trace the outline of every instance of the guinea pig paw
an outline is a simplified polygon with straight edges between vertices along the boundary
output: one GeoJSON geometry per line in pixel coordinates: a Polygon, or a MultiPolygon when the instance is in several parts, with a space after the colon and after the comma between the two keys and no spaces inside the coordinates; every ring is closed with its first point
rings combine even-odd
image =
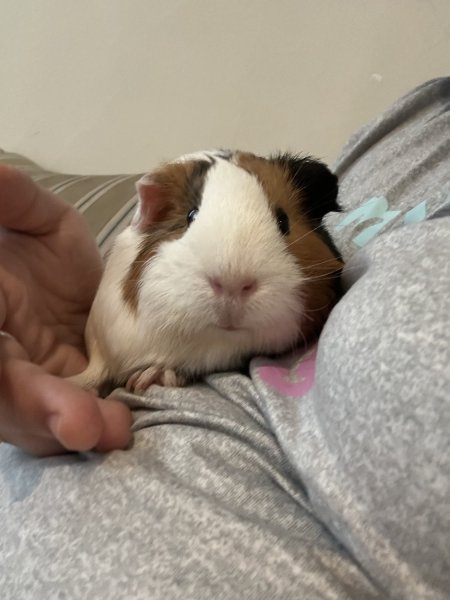
{"type": "Polygon", "coordinates": [[[159,385],[167,387],[181,387],[186,385],[187,379],[182,375],[171,369],[165,369],[161,374],[158,380],[159,385]]]}
{"type": "Polygon", "coordinates": [[[161,372],[161,366],[155,364],[150,366],[146,369],[141,369],[134,372],[128,379],[126,383],[126,389],[130,391],[140,392],[141,391],[145,391],[151,385],[156,382],[161,372]]]}
{"type": "Polygon", "coordinates": [[[147,369],[137,370],[129,377],[126,383],[126,389],[130,391],[139,392],[145,391],[147,389],[153,384],[168,387],[175,387],[185,385],[186,381],[185,377],[176,373],[173,369],[165,369],[162,365],[156,364],[152,364],[147,369]]]}

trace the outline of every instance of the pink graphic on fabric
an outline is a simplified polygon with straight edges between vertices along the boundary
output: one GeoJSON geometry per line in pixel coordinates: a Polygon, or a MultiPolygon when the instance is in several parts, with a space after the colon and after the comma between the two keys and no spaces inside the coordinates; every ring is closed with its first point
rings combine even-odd
{"type": "Polygon", "coordinates": [[[310,390],[314,383],[317,349],[317,344],[300,355],[292,357],[286,361],[279,361],[278,364],[274,363],[258,367],[257,372],[263,382],[277,392],[286,395],[300,397],[304,395],[310,390]],[[284,362],[284,365],[279,363],[284,362]]]}

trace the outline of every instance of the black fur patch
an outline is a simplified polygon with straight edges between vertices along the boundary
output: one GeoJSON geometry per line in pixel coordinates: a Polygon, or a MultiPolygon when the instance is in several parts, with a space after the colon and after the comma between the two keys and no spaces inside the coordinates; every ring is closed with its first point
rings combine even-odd
{"type": "Polygon", "coordinates": [[[341,255],[328,232],[322,224],[323,217],[329,212],[340,212],[341,209],[337,202],[338,188],[338,178],[324,163],[309,156],[304,157],[287,153],[270,157],[271,160],[281,165],[288,171],[292,181],[297,189],[301,192],[303,197],[302,210],[318,233],[333,252],[336,257],[341,259],[341,255]]]}
{"type": "Polygon", "coordinates": [[[303,192],[306,197],[306,201],[303,206],[306,215],[311,221],[313,225],[318,225],[326,213],[334,211],[341,211],[337,202],[338,188],[338,180],[336,175],[331,172],[325,164],[309,156],[301,157],[287,153],[270,158],[275,162],[286,168],[296,188],[303,192]]]}

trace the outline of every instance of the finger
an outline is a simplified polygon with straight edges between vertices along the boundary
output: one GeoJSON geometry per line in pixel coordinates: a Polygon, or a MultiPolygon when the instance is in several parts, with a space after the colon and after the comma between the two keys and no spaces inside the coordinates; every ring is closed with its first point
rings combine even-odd
{"type": "MultiPolygon", "coordinates": [[[[0,378],[3,378],[4,368],[8,361],[12,359],[29,360],[29,358],[25,350],[12,335],[0,329],[0,378]]],[[[1,309],[1,299],[0,301],[0,311],[1,309]]],[[[2,297],[0,293],[0,299],[2,297]]]]}
{"type": "Polygon", "coordinates": [[[0,225],[6,228],[38,235],[47,233],[53,230],[56,224],[60,220],[70,207],[63,201],[55,195],[39,186],[27,175],[9,166],[0,165],[0,225]]]}
{"type": "Polygon", "coordinates": [[[26,434],[32,437],[40,437],[47,440],[53,439],[69,450],[77,450],[82,451],[92,449],[101,439],[103,428],[103,418],[96,399],[89,393],[60,378],[50,375],[37,366],[24,360],[16,358],[8,358],[3,364],[0,392],[0,437],[14,444],[26,434]]]}
{"type": "MultiPolygon", "coordinates": [[[[130,439],[131,415],[128,408],[117,401],[101,399],[66,380],[51,375],[21,357],[13,358],[4,356],[3,370],[0,386],[0,437],[8,441],[36,454],[56,453],[60,447],[73,451],[86,451],[97,447],[102,451],[126,447],[130,439]]],[[[22,348],[13,340],[9,340],[10,344],[8,350],[18,352],[22,348]]]]}
{"type": "Polygon", "coordinates": [[[130,410],[124,404],[112,399],[103,400],[71,383],[62,379],[51,377],[54,381],[54,390],[64,394],[64,404],[58,396],[55,407],[53,400],[49,404],[55,411],[48,420],[49,427],[56,440],[67,449],[80,451],[95,449],[102,452],[118,449],[123,449],[127,447],[131,438],[131,428],[132,420],[130,410]]]}
{"type": "Polygon", "coordinates": [[[69,451],[85,451],[93,449],[99,444],[101,451],[107,451],[117,448],[124,448],[129,444],[131,423],[130,411],[124,406],[114,406],[105,411],[100,405],[100,398],[60,378],[49,374],[38,366],[30,363],[24,348],[9,334],[0,331],[0,442],[9,442],[36,456],[44,456],[60,454],[69,451]],[[111,423],[105,423],[105,418],[111,417],[111,423]]]}
{"type": "MultiPolygon", "coordinates": [[[[103,427],[102,434],[94,450],[100,452],[107,452],[118,449],[124,449],[128,448],[132,437],[131,430],[132,419],[130,410],[124,404],[114,400],[107,399],[105,400],[96,398],[103,418],[103,427]]],[[[17,433],[13,440],[3,440],[12,443],[28,453],[40,457],[57,455],[67,453],[68,449],[60,443],[54,438],[48,438],[38,434],[22,433],[17,433]]]]}
{"type": "Polygon", "coordinates": [[[129,408],[124,404],[116,400],[108,398],[106,399],[98,399],[98,405],[102,415],[103,423],[103,428],[101,436],[94,450],[101,452],[105,452],[116,449],[126,449],[130,443],[132,434],[131,433],[132,417],[129,408]]]}

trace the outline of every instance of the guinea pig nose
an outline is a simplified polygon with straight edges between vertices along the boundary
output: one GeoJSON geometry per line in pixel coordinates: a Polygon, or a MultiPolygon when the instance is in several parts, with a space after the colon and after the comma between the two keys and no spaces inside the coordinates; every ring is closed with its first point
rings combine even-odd
{"type": "Polygon", "coordinates": [[[210,277],[208,279],[211,287],[216,295],[221,296],[229,296],[243,298],[250,296],[257,290],[257,280],[253,277],[244,277],[237,279],[231,279],[226,281],[222,278],[218,277],[210,277]]]}

